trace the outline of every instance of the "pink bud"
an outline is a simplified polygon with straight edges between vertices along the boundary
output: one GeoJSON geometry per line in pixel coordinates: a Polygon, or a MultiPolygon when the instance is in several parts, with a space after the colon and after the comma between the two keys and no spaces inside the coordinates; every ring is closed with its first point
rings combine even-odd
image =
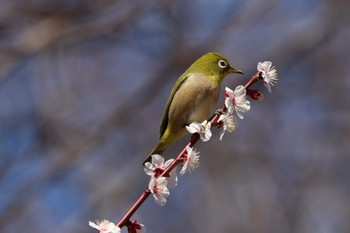
{"type": "Polygon", "coordinates": [[[257,90],[255,88],[254,90],[250,90],[249,89],[248,94],[252,99],[256,100],[261,101],[264,99],[264,95],[257,90]]]}
{"type": "Polygon", "coordinates": [[[142,231],[142,228],[140,224],[135,220],[136,221],[130,222],[131,223],[127,226],[128,230],[128,233],[137,233],[138,231],[142,231]]]}

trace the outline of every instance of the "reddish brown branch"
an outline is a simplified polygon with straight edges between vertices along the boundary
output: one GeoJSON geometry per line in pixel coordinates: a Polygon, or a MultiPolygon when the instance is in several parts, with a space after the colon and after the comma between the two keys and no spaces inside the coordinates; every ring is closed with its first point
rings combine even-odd
{"type": "Polygon", "coordinates": [[[150,194],[151,193],[149,189],[147,188],[146,188],[138,199],[128,211],[121,219],[116,225],[121,228],[121,227],[126,226],[129,221],[130,218],[137,210],[148,197],[150,194]]]}

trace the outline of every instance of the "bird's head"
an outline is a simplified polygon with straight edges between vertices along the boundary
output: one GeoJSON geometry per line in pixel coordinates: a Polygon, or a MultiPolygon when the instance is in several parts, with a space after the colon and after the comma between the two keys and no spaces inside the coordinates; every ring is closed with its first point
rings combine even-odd
{"type": "Polygon", "coordinates": [[[219,78],[222,79],[228,74],[233,73],[243,74],[243,72],[238,69],[232,67],[226,57],[223,56],[217,53],[211,52],[204,55],[194,62],[190,68],[191,71],[201,73],[208,76],[214,76],[219,78]]]}

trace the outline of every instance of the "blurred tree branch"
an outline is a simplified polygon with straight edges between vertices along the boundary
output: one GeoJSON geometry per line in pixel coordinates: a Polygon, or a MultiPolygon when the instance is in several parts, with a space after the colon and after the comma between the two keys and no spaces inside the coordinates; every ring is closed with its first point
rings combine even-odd
{"type": "MultiPolygon", "coordinates": [[[[25,25],[14,25],[20,29],[14,31],[11,27],[12,22],[9,18],[0,22],[5,32],[2,33],[11,32],[9,38],[4,37],[0,42],[0,84],[4,81],[10,71],[15,68],[18,62],[45,49],[51,49],[57,47],[64,48],[118,32],[125,27],[137,17],[143,6],[140,4],[131,4],[124,1],[123,3],[119,2],[110,2],[99,9],[95,10],[86,10],[85,8],[63,9],[55,8],[55,10],[50,9],[25,9],[25,14],[28,18],[28,23],[22,23],[25,25]],[[11,21],[10,25],[5,24],[11,21]],[[11,40],[10,44],[7,40],[11,40]]],[[[90,9],[95,9],[92,5],[90,9]]]]}

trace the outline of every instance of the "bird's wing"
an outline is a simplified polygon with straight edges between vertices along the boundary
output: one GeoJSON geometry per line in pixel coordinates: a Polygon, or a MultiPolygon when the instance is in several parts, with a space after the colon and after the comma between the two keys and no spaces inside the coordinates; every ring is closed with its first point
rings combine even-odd
{"type": "Polygon", "coordinates": [[[169,116],[168,118],[169,110],[170,106],[175,94],[186,80],[189,76],[190,75],[184,74],[177,80],[177,81],[174,86],[169,97],[164,110],[161,124],[160,129],[160,138],[163,135],[167,127],[169,116]]]}

